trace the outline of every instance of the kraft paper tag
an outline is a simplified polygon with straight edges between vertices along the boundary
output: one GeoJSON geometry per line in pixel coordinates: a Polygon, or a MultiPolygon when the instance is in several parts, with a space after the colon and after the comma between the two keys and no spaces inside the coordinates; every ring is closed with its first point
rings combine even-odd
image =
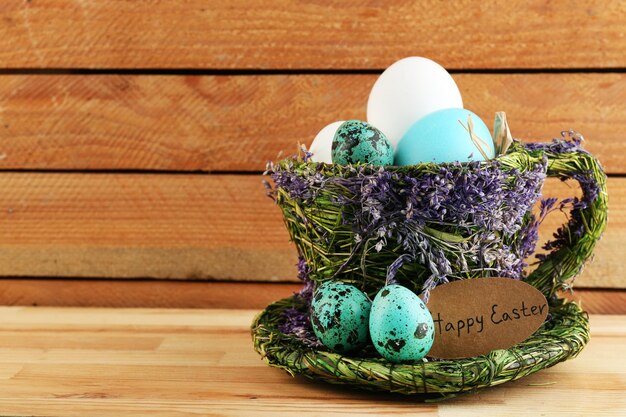
{"type": "Polygon", "coordinates": [[[435,324],[435,337],[433,346],[427,355],[435,358],[454,359],[484,355],[496,349],[505,349],[525,340],[537,330],[545,320],[548,313],[548,303],[543,294],[532,286],[521,281],[508,278],[480,278],[456,281],[436,287],[431,291],[428,306],[435,324]]]}

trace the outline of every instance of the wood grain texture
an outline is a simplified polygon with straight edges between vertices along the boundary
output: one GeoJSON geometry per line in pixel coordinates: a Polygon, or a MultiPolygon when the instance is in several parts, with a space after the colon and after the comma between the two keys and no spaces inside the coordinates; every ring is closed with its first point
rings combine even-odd
{"type": "Polygon", "coordinates": [[[265,195],[260,176],[246,176],[141,174],[25,174],[5,173],[0,175],[0,230],[0,275],[27,276],[149,277],[191,279],[229,279],[258,280],[295,279],[295,252],[290,246],[277,209],[265,195]]]}
{"type": "MultiPolygon", "coordinates": [[[[335,120],[364,119],[368,95],[377,75],[310,75],[226,76],[36,75],[5,75],[0,77],[0,169],[116,170],[235,171],[263,170],[267,160],[294,153],[298,142],[308,144],[322,127],[335,120]]],[[[465,106],[473,110],[491,127],[496,111],[506,110],[514,136],[524,140],[549,141],[563,130],[576,129],[587,137],[586,147],[603,162],[608,172],[626,174],[626,135],[626,73],[579,73],[543,74],[453,74],[464,97],[465,106]]]]}
{"type": "MultiPolygon", "coordinates": [[[[277,300],[288,297],[303,287],[298,283],[221,282],[162,280],[122,280],[100,279],[56,279],[52,278],[40,279],[0,278],[0,305],[5,306],[103,307],[128,308],[189,308],[260,309],[277,300]]],[[[594,298],[602,298],[609,303],[617,298],[609,296],[603,297],[598,295],[594,298]]],[[[623,313],[612,309],[610,314],[626,314],[626,305],[623,313]]]]}
{"type": "Polygon", "coordinates": [[[580,289],[572,293],[562,293],[561,296],[580,303],[584,310],[591,314],[626,314],[626,291],[622,290],[614,290],[580,289]]]}
{"type": "MultiPolygon", "coordinates": [[[[105,174],[59,173],[1,173],[0,181],[0,276],[144,278],[266,280],[295,281],[296,252],[289,240],[278,209],[264,194],[260,176],[250,175],[105,174]]],[[[626,239],[626,178],[610,178],[609,183],[610,224],[606,233],[596,250],[596,261],[589,264],[577,282],[579,286],[626,288],[625,271],[622,260],[626,239]]],[[[544,195],[571,196],[577,192],[576,186],[551,179],[544,189],[544,195]]],[[[541,230],[544,240],[565,220],[558,211],[547,219],[541,230]]]]}
{"type": "MultiPolygon", "coordinates": [[[[156,280],[69,279],[33,279],[5,278],[0,280],[0,306],[81,307],[146,308],[208,308],[231,309],[262,309],[272,302],[290,296],[303,287],[298,283],[226,282],[156,280]]],[[[591,314],[626,314],[626,290],[577,289],[573,294],[567,293],[560,294],[569,299],[581,302],[584,309],[591,314]]]]}
{"type": "Polygon", "coordinates": [[[626,67],[623,51],[626,46],[626,6],[621,2],[582,1],[573,3],[532,0],[522,7],[512,2],[485,1],[478,3],[467,0],[451,3],[432,0],[423,2],[393,1],[382,3],[374,1],[346,2],[331,1],[301,2],[284,0],[211,2],[189,0],[184,3],[160,1],[151,2],[149,7],[142,3],[127,0],[93,1],[63,0],[31,0],[24,2],[12,0],[3,3],[0,9],[0,61],[3,68],[230,68],[269,69],[284,68],[343,69],[384,68],[400,57],[414,55],[429,56],[448,68],[553,68],[626,67]]]}
{"type": "Polygon", "coordinates": [[[32,308],[0,307],[0,320],[3,324],[0,333],[0,410],[7,416],[134,416],[138,415],[171,416],[260,416],[379,415],[470,416],[557,415],[620,416],[626,412],[626,402],[622,393],[626,388],[626,364],[621,360],[626,344],[626,316],[591,316],[591,341],[577,358],[517,381],[435,404],[419,404],[409,397],[353,390],[292,377],[283,371],[268,367],[252,349],[249,327],[256,310],[223,310],[32,308]]]}

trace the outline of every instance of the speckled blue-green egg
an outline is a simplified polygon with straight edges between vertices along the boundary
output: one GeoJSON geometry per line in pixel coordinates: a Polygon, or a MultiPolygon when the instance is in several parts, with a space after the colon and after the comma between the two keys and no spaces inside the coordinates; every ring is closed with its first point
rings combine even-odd
{"type": "Polygon", "coordinates": [[[371,302],[364,293],[352,285],[334,281],[324,283],[316,289],[311,306],[311,323],[315,334],[324,345],[335,352],[344,353],[364,347],[369,341],[369,331],[368,324],[371,306],[371,302]]]}
{"type": "Polygon", "coordinates": [[[395,284],[383,287],[379,292],[372,303],[369,326],[371,338],[376,350],[386,359],[395,363],[421,360],[429,352],[434,340],[434,325],[432,317],[426,306],[417,295],[405,287],[395,284]]]}
{"type": "Polygon", "coordinates": [[[391,144],[384,134],[378,129],[366,122],[355,120],[349,120],[340,125],[333,138],[331,155],[333,163],[346,165],[345,164],[365,163],[378,166],[393,165],[394,160],[393,151],[391,144]]]}

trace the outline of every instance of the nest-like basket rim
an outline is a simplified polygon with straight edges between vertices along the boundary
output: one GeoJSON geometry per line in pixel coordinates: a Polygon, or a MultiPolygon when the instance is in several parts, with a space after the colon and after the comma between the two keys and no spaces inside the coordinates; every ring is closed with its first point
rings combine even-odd
{"type": "Polygon", "coordinates": [[[292,375],[299,374],[314,380],[320,380],[336,384],[343,384],[364,389],[413,395],[424,400],[450,397],[462,393],[500,384],[518,379],[576,356],[589,340],[588,316],[576,303],[559,300],[550,309],[551,318],[526,340],[509,349],[495,350],[484,356],[462,359],[422,362],[414,364],[394,364],[381,358],[353,357],[306,346],[299,338],[280,332],[279,327],[283,320],[283,312],[290,308],[303,309],[307,307],[298,296],[292,296],[271,304],[256,317],[252,325],[252,335],[255,349],[269,365],[283,369],[292,375]]]}

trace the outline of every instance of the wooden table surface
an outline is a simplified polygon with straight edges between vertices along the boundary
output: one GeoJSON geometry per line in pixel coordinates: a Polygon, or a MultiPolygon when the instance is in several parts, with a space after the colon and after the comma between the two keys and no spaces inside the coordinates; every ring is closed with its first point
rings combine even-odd
{"type": "Polygon", "coordinates": [[[403,396],[367,393],[291,377],[281,370],[268,367],[253,350],[249,329],[255,310],[55,308],[33,307],[0,307],[0,416],[131,416],[144,415],[279,416],[283,415],[326,416],[342,414],[369,415],[507,416],[511,415],[626,416],[626,363],[622,356],[626,351],[626,315],[591,315],[592,340],[579,357],[516,382],[435,404],[422,404],[403,396]]]}

